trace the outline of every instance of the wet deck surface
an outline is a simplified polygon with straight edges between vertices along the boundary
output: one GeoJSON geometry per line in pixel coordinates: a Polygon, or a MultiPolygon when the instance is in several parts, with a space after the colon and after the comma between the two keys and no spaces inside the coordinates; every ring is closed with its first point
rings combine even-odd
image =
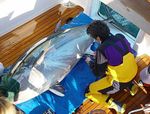
{"type": "Polygon", "coordinates": [[[76,6],[72,8],[67,8],[61,5],[58,5],[56,6],[42,14],[28,22],[4,35],[0,37],[0,62],[2,62],[6,67],[13,64],[24,52],[34,44],[43,38],[53,33],[57,23],[58,23],[59,20],[62,20],[62,25],[64,24],[69,17],[73,17],[80,13],[84,9],[79,6],[76,6]]]}

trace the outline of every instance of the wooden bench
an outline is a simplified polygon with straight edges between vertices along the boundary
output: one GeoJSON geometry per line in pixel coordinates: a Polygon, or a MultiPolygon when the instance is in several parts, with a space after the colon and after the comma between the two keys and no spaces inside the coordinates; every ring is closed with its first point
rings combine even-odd
{"type": "MultiPolygon", "coordinates": [[[[137,57],[136,59],[138,67],[138,72],[135,80],[137,83],[140,78],[140,74],[141,70],[150,65],[150,56],[146,54],[144,54],[142,55],[137,57]]],[[[146,88],[140,87],[146,94],[150,94],[150,88],[144,87],[146,88]]]]}
{"type": "Polygon", "coordinates": [[[138,67],[138,74],[136,75],[139,75],[140,71],[149,65],[150,65],[150,56],[146,54],[144,54],[142,55],[137,57],[136,59],[138,67]]]}
{"type": "Polygon", "coordinates": [[[83,11],[83,8],[79,6],[76,6],[72,8],[67,8],[59,4],[58,5],[54,7],[42,14],[28,22],[24,24],[10,32],[0,37],[0,63],[1,61],[4,65],[6,67],[13,64],[24,52],[34,44],[43,38],[53,33],[56,25],[61,18],[62,22],[62,26],[68,18],[73,17],[74,17],[82,11],[83,11]]]}

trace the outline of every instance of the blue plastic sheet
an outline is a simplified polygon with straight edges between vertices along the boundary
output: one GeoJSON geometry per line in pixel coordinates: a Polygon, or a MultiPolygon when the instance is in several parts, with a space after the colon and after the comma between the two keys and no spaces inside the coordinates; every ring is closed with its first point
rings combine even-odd
{"type": "Polygon", "coordinates": [[[68,114],[72,112],[78,107],[81,105],[85,98],[84,95],[84,93],[88,85],[96,79],[86,62],[82,59],[78,62],[78,63],[67,76],[61,83],[65,89],[65,96],[63,97],[56,96],[56,95],[48,91],[47,91],[36,97],[28,101],[17,105],[17,107],[18,107],[23,110],[26,114],[41,114],[50,107],[56,114],[68,114]]]}
{"type": "MultiPolygon", "coordinates": [[[[91,71],[89,67],[83,59],[81,59],[78,63],[71,71],[61,83],[65,89],[65,97],[60,97],[55,95],[49,91],[47,91],[36,97],[30,100],[23,103],[17,105],[17,107],[24,111],[27,114],[41,114],[47,110],[49,108],[51,108],[57,114],[67,114],[72,113],[75,109],[81,105],[85,98],[84,95],[85,90],[90,83],[94,81],[95,81],[96,78],[95,77],[91,71]]],[[[92,22],[93,21],[90,17],[83,13],[80,13],[79,15],[72,20],[69,24],[65,24],[62,28],[62,29],[66,29],[79,26],[86,25],[92,22]]]]}
{"type": "Polygon", "coordinates": [[[79,15],[74,18],[73,19],[70,23],[66,24],[60,28],[63,30],[70,28],[77,27],[78,26],[87,25],[93,21],[94,20],[90,18],[90,17],[83,13],[80,13],[79,15]]]}
{"type": "MultiPolygon", "coordinates": [[[[62,97],[57,96],[49,91],[47,91],[36,97],[30,100],[23,103],[17,105],[17,107],[24,111],[27,114],[41,114],[50,108],[57,114],[67,114],[72,113],[75,109],[81,105],[85,98],[84,95],[85,90],[90,83],[96,80],[95,76],[94,76],[89,67],[83,59],[81,59],[78,63],[71,71],[61,83],[65,89],[65,95],[66,96],[62,97]]],[[[93,20],[85,14],[84,13],[80,13],[80,15],[79,15],[72,20],[69,24],[65,24],[62,28],[62,29],[66,29],[78,26],[86,25],[92,22],[93,20]]],[[[133,51],[134,55],[136,55],[136,53],[137,52],[133,51]]]]}

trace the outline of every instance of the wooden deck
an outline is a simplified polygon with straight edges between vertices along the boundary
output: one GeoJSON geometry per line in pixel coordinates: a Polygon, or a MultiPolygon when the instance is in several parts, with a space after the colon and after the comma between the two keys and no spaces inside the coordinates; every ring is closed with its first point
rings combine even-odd
{"type": "Polygon", "coordinates": [[[6,67],[13,64],[26,50],[38,41],[43,38],[53,33],[56,25],[59,20],[62,20],[62,24],[64,24],[67,18],[68,19],[70,17],[75,17],[80,12],[84,10],[80,6],[76,6],[72,8],[67,8],[59,4],[60,5],[58,5],[44,13],[28,22],[19,27],[12,31],[0,37],[0,62],[2,62],[6,67]]]}
{"type": "Polygon", "coordinates": [[[104,107],[99,105],[99,104],[93,102],[87,99],[79,108],[79,110],[78,108],[74,114],[87,114],[93,110],[98,110],[99,109],[103,110],[108,114],[114,114],[115,112],[114,113],[110,110],[104,107]]]}
{"type": "MultiPolygon", "coordinates": [[[[135,96],[131,96],[128,92],[122,91],[116,94],[112,95],[113,98],[121,102],[126,104],[127,106],[125,114],[127,114],[131,111],[142,107],[146,104],[150,104],[150,90],[148,87],[147,89],[148,93],[146,95],[140,88],[138,92],[135,96]]],[[[104,110],[106,113],[107,114],[116,114],[115,110],[111,110],[107,108],[103,107],[105,106],[100,106],[100,105],[93,102],[89,100],[87,100],[76,110],[75,114],[88,114],[92,111],[98,109],[104,110]]],[[[145,114],[142,111],[134,113],[135,114],[145,114]]],[[[98,114],[100,113],[95,113],[98,114]]]]}

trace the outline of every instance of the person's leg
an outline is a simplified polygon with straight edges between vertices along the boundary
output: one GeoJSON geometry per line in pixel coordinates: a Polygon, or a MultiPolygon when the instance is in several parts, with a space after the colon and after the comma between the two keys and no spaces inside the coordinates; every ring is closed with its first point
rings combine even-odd
{"type": "Polygon", "coordinates": [[[125,110],[125,105],[122,104],[114,100],[112,100],[114,99],[108,96],[110,95],[100,93],[100,91],[105,89],[106,91],[106,89],[109,90],[109,89],[106,88],[112,88],[112,80],[107,77],[106,77],[104,78],[103,78],[91,84],[90,84],[88,93],[85,94],[86,97],[96,103],[101,104],[99,105],[104,106],[108,108],[112,108],[116,110],[118,112],[119,112],[123,113],[125,110]]]}
{"type": "Polygon", "coordinates": [[[131,82],[129,83],[131,83],[127,88],[132,96],[136,95],[137,91],[138,93],[138,87],[139,89],[138,85],[135,85],[137,84],[133,81],[131,82]]]}
{"type": "Polygon", "coordinates": [[[110,78],[106,76],[107,77],[105,77],[90,84],[89,89],[89,91],[92,93],[96,93],[101,91],[99,90],[102,90],[108,88],[112,86],[112,82],[113,82],[111,78],[110,80],[110,78]]]}
{"type": "Polygon", "coordinates": [[[136,81],[132,80],[126,83],[120,83],[120,90],[127,89],[132,96],[134,96],[138,91],[138,85],[134,82],[136,81]]]}
{"type": "Polygon", "coordinates": [[[103,106],[107,108],[112,108],[116,110],[116,112],[123,114],[125,111],[126,105],[119,102],[115,100],[108,95],[99,93],[95,94],[97,93],[93,94],[91,93],[87,93],[85,96],[89,99],[96,103],[97,103],[101,106],[103,106]]]}
{"type": "Polygon", "coordinates": [[[98,93],[89,93],[91,92],[85,94],[85,96],[89,99],[96,103],[101,104],[99,105],[103,105],[107,107],[108,107],[108,103],[106,103],[107,98],[108,100],[109,95],[98,93]]]}

